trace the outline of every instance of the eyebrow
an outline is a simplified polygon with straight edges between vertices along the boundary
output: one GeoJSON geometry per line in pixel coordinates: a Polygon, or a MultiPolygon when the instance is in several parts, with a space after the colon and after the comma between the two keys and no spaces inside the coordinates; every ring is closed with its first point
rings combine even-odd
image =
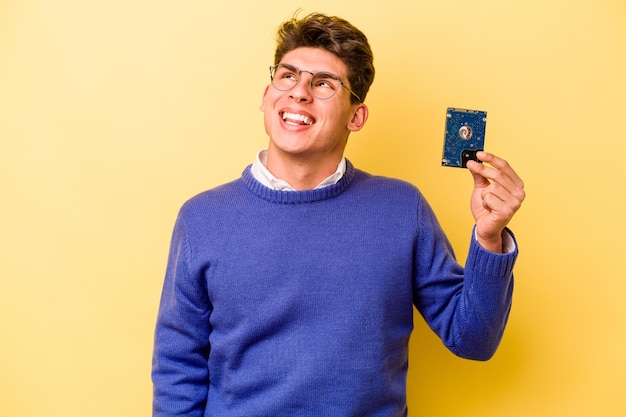
{"type": "Polygon", "coordinates": [[[294,72],[298,72],[300,70],[294,66],[289,64],[283,63],[279,63],[279,65],[284,67],[294,72]]]}
{"type": "Polygon", "coordinates": [[[314,74],[321,78],[330,78],[335,79],[341,81],[339,77],[339,76],[336,75],[332,73],[324,71],[321,71],[314,74]]]}
{"type": "Polygon", "coordinates": [[[283,66],[291,71],[299,73],[300,71],[305,72],[312,73],[317,76],[323,78],[332,78],[341,81],[341,78],[337,75],[327,71],[322,71],[314,72],[306,70],[302,70],[290,64],[286,63],[280,63],[279,65],[283,66]]]}

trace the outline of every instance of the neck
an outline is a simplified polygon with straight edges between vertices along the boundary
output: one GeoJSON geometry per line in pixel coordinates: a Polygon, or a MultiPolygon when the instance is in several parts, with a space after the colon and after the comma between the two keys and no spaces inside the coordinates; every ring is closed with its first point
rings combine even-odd
{"type": "Polygon", "coordinates": [[[270,147],[268,150],[266,167],[274,176],[285,181],[297,190],[309,190],[313,189],[325,179],[336,171],[343,154],[335,155],[327,155],[317,160],[308,156],[302,157],[282,154],[275,151],[270,147]]]}

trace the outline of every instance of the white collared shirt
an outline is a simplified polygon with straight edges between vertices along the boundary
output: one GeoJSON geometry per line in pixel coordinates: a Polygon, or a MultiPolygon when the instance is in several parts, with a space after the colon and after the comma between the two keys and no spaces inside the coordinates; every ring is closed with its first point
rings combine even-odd
{"type": "MultiPolygon", "coordinates": [[[[251,168],[251,172],[255,179],[265,186],[274,190],[283,191],[297,191],[295,188],[285,181],[274,176],[267,168],[267,149],[261,149],[257,154],[251,168]]],[[[323,188],[337,183],[342,178],[345,173],[346,167],[346,162],[345,157],[343,157],[334,173],[328,177],[315,187],[315,189],[323,188]]]]}

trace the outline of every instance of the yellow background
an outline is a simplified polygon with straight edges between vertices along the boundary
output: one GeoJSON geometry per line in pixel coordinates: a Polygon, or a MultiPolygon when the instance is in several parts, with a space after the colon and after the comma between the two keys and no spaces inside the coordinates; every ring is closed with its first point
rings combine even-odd
{"type": "Polygon", "coordinates": [[[40,0],[0,0],[0,416],[148,416],[151,408],[150,368],[153,330],[171,230],[179,205],[193,194],[236,177],[266,142],[259,105],[273,55],[275,27],[299,7],[343,16],[366,32],[374,49],[377,77],[367,99],[371,117],[363,131],[352,135],[347,155],[357,166],[377,174],[399,177],[417,184],[430,201],[463,261],[472,225],[468,204],[472,178],[466,170],[440,167],[445,109],[449,106],[488,110],[487,149],[507,158],[525,180],[528,198],[511,225],[521,245],[512,315],[500,349],[490,362],[478,363],[454,358],[418,319],[411,343],[409,390],[410,416],[626,416],[626,317],[624,260],[626,149],[626,4],[623,0],[429,1],[303,1],[299,3],[256,1],[40,0]]]}

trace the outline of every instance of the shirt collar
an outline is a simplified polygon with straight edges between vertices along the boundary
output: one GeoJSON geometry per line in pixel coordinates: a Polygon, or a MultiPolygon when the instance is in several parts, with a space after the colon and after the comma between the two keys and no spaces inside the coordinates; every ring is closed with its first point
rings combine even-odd
{"type": "MultiPolygon", "coordinates": [[[[257,153],[251,168],[251,172],[255,179],[265,186],[271,189],[281,191],[298,191],[285,181],[274,176],[266,167],[267,161],[267,149],[261,149],[257,153]]],[[[323,188],[337,183],[343,176],[346,170],[346,162],[345,157],[342,157],[335,172],[315,187],[317,189],[323,188]]]]}

